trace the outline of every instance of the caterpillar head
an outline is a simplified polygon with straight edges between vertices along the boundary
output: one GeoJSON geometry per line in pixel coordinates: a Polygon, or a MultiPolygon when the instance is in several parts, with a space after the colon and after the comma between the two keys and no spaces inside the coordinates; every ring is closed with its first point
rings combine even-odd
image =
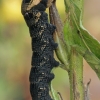
{"type": "Polygon", "coordinates": [[[26,13],[25,12],[29,10],[36,5],[38,5],[39,4],[41,0],[24,0],[22,1],[21,10],[22,14],[26,13]]]}
{"type": "Polygon", "coordinates": [[[22,14],[26,14],[24,13],[29,10],[33,7],[37,9],[38,10],[39,9],[40,10],[44,9],[45,11],[46,8],[51,6],[53,1],[54,0],[24,0],[22,1],[21,10],[22,14]]]}

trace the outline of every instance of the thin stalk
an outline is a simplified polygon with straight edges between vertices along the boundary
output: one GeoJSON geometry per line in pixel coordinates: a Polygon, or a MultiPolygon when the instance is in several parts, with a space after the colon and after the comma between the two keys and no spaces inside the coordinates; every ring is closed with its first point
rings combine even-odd
{"type": "Polygon", "coordinates": [[[68,73],[69,75],[70,87],[70,100],[84,100],[84,94],[83,79],[83,60],[82,56],[81,56],[76,52],[75,48],[72,47],[71,50],[72,50],[71,53],[70,68],[69,66],[70,70],[68,73]]]}

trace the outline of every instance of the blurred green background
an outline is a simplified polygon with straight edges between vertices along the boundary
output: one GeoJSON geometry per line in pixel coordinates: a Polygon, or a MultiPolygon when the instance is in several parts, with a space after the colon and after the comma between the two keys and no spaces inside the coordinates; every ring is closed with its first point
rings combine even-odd
{"type": "MultiPolygon", "coordinates": [[[[0,100],[31,100],[29,89],[29,74],[31,66],[31,58],[32,54],[31,47],[31,40],[28,29],[21,14],[20,7],[21,9],[21,1],[23,0],[0,0],[0,100]]],[[[100,41],[100,0],[85,0],[84,13],[84,26],[90,31],[92,35],[100,41]]],[[[90,94],[91,100],[100,100],[100,82],[96,75],[84,60],[84,81],[85,85],[91,78],[92,81],[90,85],[90,94]]],[[[64,100],[69,100],[69,82],[67,74],[68,73],[59,68],[58,68],[54,70],[55,74],[55,78],[53,82],[54,87],[57,91],[61,92],[62,96],[64,100]]],[[[65,13],[63,0],[57,0],[57,6],[63,22],[64,22],[66,18],[65,13]]]]}

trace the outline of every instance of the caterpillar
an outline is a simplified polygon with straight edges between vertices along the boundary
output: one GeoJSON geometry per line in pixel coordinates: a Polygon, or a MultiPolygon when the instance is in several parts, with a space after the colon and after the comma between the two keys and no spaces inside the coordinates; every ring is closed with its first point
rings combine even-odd
{"type": "Polygon", "coordinates": [[[32,99],[33,100],[52,100],[51,96],[49,94],[49,85],[51,81],[54,77],[54,74],[50,72],[53,68],[58,66],[60,64],[54,58],[54,50],[57,48],[58,44],[54,42],[53,38],[53,34],[56,28],[55,26],[49,23],[48,19],[48,15],[45,11],[48,6],[48,2],[51,2],[48,0],[37,0],[37,2],[34,1],[36,0],[23,0],[22,3],[21,8],[21,12],[27,25],[29,29],[30,34],[32,42],[32,51],[33,51],[32,55],[32,59],[31,63],[32,67],[31,67],[29,79],[30,83],[30,92],[32,99]]]}

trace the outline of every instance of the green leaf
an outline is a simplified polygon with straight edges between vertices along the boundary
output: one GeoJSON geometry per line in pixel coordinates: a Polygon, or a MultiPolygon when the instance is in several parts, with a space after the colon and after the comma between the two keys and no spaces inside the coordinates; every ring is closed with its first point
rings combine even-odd
{"type": "Polygon", "coordinates": [[[82,55],[87,62],[96,73],[99,78],[100,78],[100,59],[99,59],[91,52],[87,49],[83,48],[84,47],[75,46],[78,53],[82,55]]]}
{"type": "Polygon", "coordinates": [[[80,1],[74,0],[75,1],[71,0],[65,0],[65,6],[68,18],[68,19],[70,22],[67,21],[64,27],[64,36],[67,44],[68,43],[70,45],[76,45],[80,47],[78,51],[77,49],[78,52],[83,50],[83,51],[84,53],[81,55],[86,55],[82,57],[86,58],[85,59],[89,64],[94,71],[95,71],[99,78],[100,78],[100,74],[99,76],[100,70],[100,63],[99,65],[100,61],[100,43],[92,36],[90,34],[83,26],[82,24],[83,8],[83,0],[78,0],[80,1]],[[85,54],[84,49],[89,51],[87,52],[89,53],[85,54]],[[69,41],[73,41],[73,43],[71,42],[69,41]]]}
{"type": "Polygon", "coordinates": [[[83,56],[85,59],[89,64],[94,71],[95,71],[99,78],[100,78],[100,74],[99,76],[100,70],[100,63],[99,65],[100,61],[100,43],[85,29],[82,24],[83,8],[83,0],[64,0],[65,2],[65,6],[68,18],[68,20],[65,25],[64,31],[64,35],[67,45],[69,44],[70,45],[75,45],[79,46],[79,50],[76,50],[80,53],[80,51],[82,51],[84,52],[80,54],[85,55],[86,56],[83,56]],[[87,54],[84,54],[87,52],[83,51],[86,50],[88,51],[87,54]],[[73,43],[71,42],[68,41],[73,41],[73,43]]]}
{"type": "Polygon", "coordinates": [[[100,60],[100,42],[96,40],[93,36],[92,37],[90,33],[89,35],[89,33],[86,29],[82,27],[82,24],[81,26],[81,30],[82,38],[83,38],[85,43],[92,53],[96,55],[95,56],[99,58],[100,60]]]}

